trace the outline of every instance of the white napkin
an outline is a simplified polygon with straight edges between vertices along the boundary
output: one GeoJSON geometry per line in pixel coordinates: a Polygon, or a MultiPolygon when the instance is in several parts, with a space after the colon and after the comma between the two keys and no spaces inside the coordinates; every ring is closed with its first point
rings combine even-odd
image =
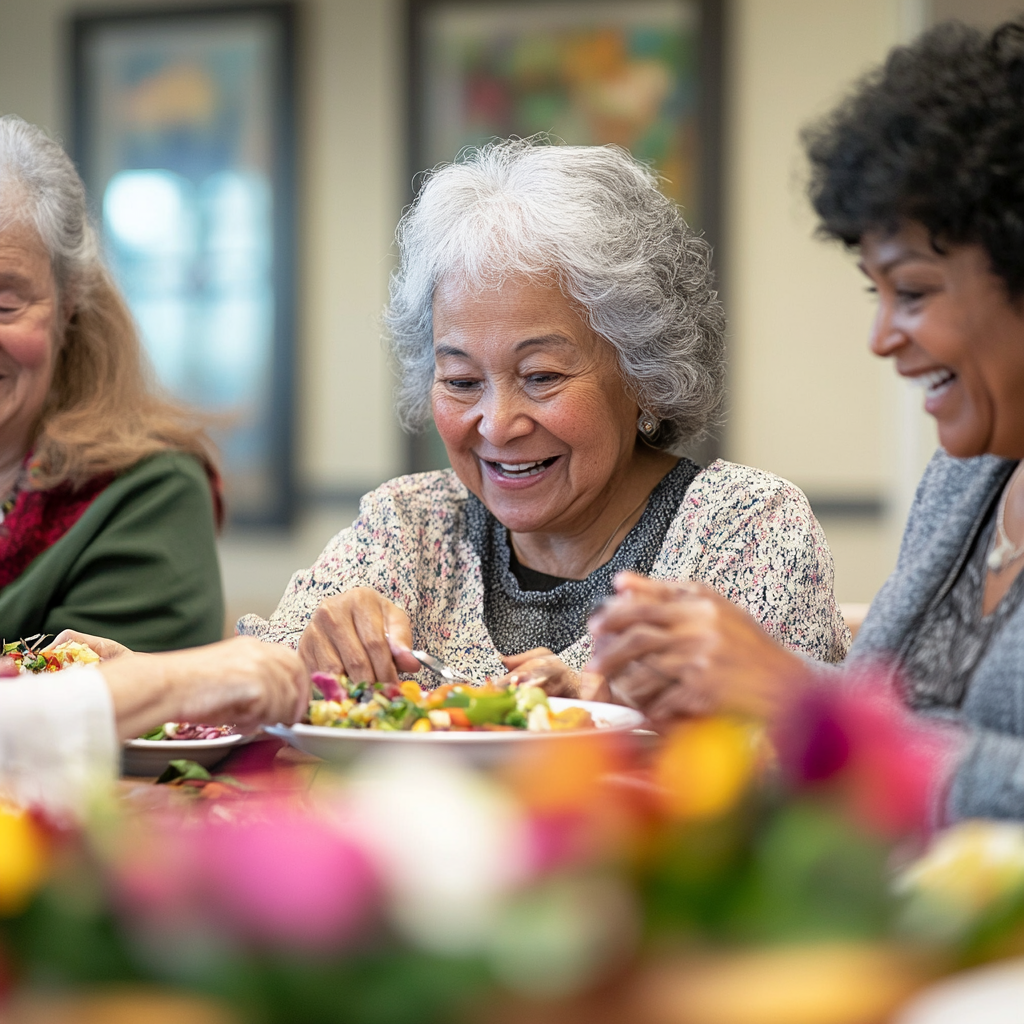
{"type": "Polygon", "coordinates": [[[81,818],[98,787],[108,787],[117,774],[119,754],[111,696],[98,666],[75,666],[56,673],[27,674],[0,680],[0,797],[25,807],[37,806],[59,818],[81,818]]]}

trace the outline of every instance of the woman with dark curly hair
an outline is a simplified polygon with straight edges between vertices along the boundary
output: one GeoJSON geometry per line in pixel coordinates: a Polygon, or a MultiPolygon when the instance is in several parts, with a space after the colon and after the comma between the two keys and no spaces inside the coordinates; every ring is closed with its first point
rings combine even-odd
{"type": "Polygon", "coordinates": [[[400,378],[397,409],[409,429],[433,417],[453,468],[389,481],[363,499],[358,520],[332,540],[312,569],[296,574],[271,620],[245,617],[240,631],[297,647],[311,669],[343,670],[356,679],[389,680],[419,667],[409,648],[425,648],[474,678],[511,671],[561,692],[574,692],[591,649],[586,617],[594,602],[610,595],[613,574],[624,569],[666,580],[700,579],[739,605],[788,649],[830,662],[843,659],[849,637],[833,597],[831,554],[802,492],[777,476],[718,460],[703,469],[679,454],[709,426],[721,402],[724,377],[724,316],[713,287],[709,248],[662,193],[649,170],[616,147],[574,147],[515,140],[487,146],[431,173],[398,228],[400,262],[392,278],[387,323],[400,378]]]}
{"type": "MultiPolygon", "coordinates": [[[[908,47],[897,48],[833,113],[804,135],[812,168],[810,194],[825,234],[859,250],[861,266],[878,295],[878,312],[870,343],[873,353],[893,360],[898,373],[923,389],[925,408],[937,421],[942,448],[929,464],[912,508],[895,572],[877,596],[850,653],[848,664],[887,664],[912,708],[956,723],[963,741],[947,805],[952,816],[1024,817],[1024,460],[1024,23],[1008,23],[988,37],[956,23],[939,26],[908,47]]],[[[771,716],[808,669],[739,611],[697,584],[679,588],[627,576],[617,582],[619,594],[592,624],[597,654],[590,667],[610,678],[614,692],[658,716],[719,706],[771,716]]]]}

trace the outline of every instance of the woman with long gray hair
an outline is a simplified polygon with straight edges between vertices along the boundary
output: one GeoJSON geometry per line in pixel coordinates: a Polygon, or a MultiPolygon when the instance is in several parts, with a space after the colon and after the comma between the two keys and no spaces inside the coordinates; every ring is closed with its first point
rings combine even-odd
{"type": "Polygon", "coordinates": [[[399,377],[397,408],[404,427],[418,430],[432,417],[453,468],[392,480],[365,497],[354,525],[335,536],[313,567],[294,576],[273,618],[245,617],[240,631],[297,647],[310,669],[346,672],[354,680],[391,680],[420,668],[409,650],[423,647],[471,677],[506,674],[544,682],[551,692],[575,693],[592,646],[585,621],[594,604],[611,594],[614,574],[627,569],[663,580],[702,580],[742,607],[788,648],[822,660],[841,660],[849,638],[832,593],[833,565],[824,537],[801,491],[773,475],[718,460],[704,469],[679,454],[706,433],[721,405],[725,366],[723,313],[713,287],[708,245],[689,228],[646,168],[616,147],[570,147],[511,140],[487,146],[431,173],[398,227],[399,256],[385,320],[399,377]]]}
{"type": "Polygon", "coordinates": [[[9,640],[73,629],[108,637],[143,651],[167,650],[217,641],[223,634],[223,604],[215,541],[215,508],[219,502],[219,485],[205,433],[189,414],[158,396],[147,383],[142,349],[130,313],[100,259],[95,234],[88,220],[84,186],[64,150],[41,130],[13,116],[0,117],[0,631],[9,640]]]}

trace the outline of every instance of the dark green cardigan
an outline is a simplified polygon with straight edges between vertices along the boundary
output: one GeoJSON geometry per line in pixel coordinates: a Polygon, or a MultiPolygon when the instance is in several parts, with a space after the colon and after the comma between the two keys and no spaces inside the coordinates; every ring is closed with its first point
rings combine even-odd
{"type": "Polygon", "coordinates": [[[96,498],[66,534],[31,562],[21,576],[0,590],[0,630],[8,642],[38,633],[56,634],[67,627],[110,638],[139,651],[169,650],[214,642],[224,635],[224,604],[216,546],[212,498],[206,474],[197,460],[177,452],[150,456],[114,480],[96,498]]]}

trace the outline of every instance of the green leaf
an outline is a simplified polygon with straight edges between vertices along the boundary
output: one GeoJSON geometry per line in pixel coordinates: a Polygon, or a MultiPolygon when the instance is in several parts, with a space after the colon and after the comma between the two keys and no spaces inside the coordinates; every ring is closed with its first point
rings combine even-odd
{"type": "Polygon", "coordinates": [[[166,739],[166,731],[164,725],[161,725],[156,728],[140,736],[139,739],[154,741],[160,741],[166,739]]]}
{"type": "Polygon", "coordinates": [[[168,767],[156,780],[158,784],[166,784],[180,779],[209,781],[213,778],[207,769],[195,762],[187,759],[176,759],[170,761],[168,767]]]}

